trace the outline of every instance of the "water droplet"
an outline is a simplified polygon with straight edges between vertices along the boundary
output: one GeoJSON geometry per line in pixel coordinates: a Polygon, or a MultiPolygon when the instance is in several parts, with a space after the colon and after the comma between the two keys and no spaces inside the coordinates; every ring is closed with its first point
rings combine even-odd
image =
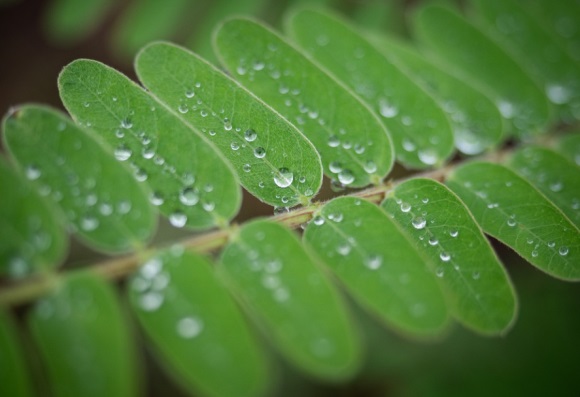
{"type": "Polygon", "coordinates": [[[343,219],[343,214],[341,213],[332,213],[328,215],[328,219],[329,219],[337,223],[340,223],[343,219]]]}
{"type": "Polygon", "coordinates": [[[280,168],[274,177],[274,181],[277,186],[281,188],[285,188],[291,185],[293,181],[293,173],[286,168],[280,168]]]}
{"type": "Polygon", "coordinates": [[[134,176],[135,174],[135,179],[140,182],[143,182],[147,180],[148,176],[147,172],[144,169],[138,168],[135,171],[134,176]]]}
{"type": "Polygon", "coordinates": [[[405,202],[402,202],[400,206],[401,211],[405,213],[409,212],[411,209],[412,208],[411,205],[405,202]]]}
{"type": "Polygon", "coordinates": [[[120,139],[124,138],[125,134],[125,132],[119,129],[115,131],[115,136],[120,139]]]}
{"type": "Polygon", "coordinates": [[[386,118],[391,118],[395,117],[398,113],[398,108],[394,105],[390,104],[385,98],[381,98],[379,101],[379,111],[382,116],[386,118]]]}
{"type": "Polygon", "coordinates": [[[355,179],[354,176],[350,170],[346,169],[343,169],[338,175],[338,179],[340,183],[344,185],[348,185],[352,183],[355,179]]]}
{"type": "Polygon", "coordinates": [[[120,201],[117,205],[117,212],[120,214],[127,214],[131,209],[131,204],[129,201],[123,200],[124,201],[120,201]]]}
{"type": "Polygon", "coordinates": [[[381,267],[383,259],[381,255],[380,255],[374,254],[376,255],[369,255],[369,256],[365,258],[364,262],[365,266],[371,270],[375,270],[381,267]]]}
{"type": "Polygon", "coordinates": [[[560,192],[564,187],[563,183],[559,181],[558,181],[551,183],[549,186],[550,190],[554,192],[560,192]]]}
{"type": "Polygon", "coordinates": [[[176,329],[177,333],[182,337],[186,339],[191,339],[196,337],[202,332],[203,328],[203,323],[199,318],[195,317],[188,316],[181,319],[177,322],[176,329]]]}
{"type": "Polygon", "coordinates": [[[510,219],[507,220],[507,225],[511,227],[517,226],[516,225],[517,221],[516,223],[515,219],[510,218],[510,219]]]}
{"type": "Polygon", "coordinates": [[[531,257],[536,257],[538,256],[538,252],[537,250],[533,250],[531,254],[533,256],[531,257]]]}
{"type": "Polygon", "coordinates": [[[553,248],[555,246],[555,242],[553,241],[547,243],[548,247],[553,248]]]}
{"type": "Polygon", "coordinates": [[[251,171],[251,165],[249,164],[244,164],[242,168],[243,168],[243,171],[247,173],[251,171]]]}
{"type": "Polygon", "coordinates": [[[210,212],[214,210],[215,208],[215,203],[210,201],[207,201],[202,203],[202,207],[206,212],[210,212]]]}
{"type": "Polygon", "coordinates": [[[150,197],[150,201],[153,205],[158,206],[162,205],[164,203],[164,199],[160,192],[153,192],[151,196],[150,197]]]}
{"type": "Polygon", "coordinates": [[[90,231],[94,231],[99,225],[99,221],[95,216],[82,216],[80,226],[82,230],[89,232],[90,231]]]}
{"type": "Polygon", "coordinates": [[[115,149],[114,154],[117,160],[121,161],[125,161],[129,159],[131,157],[132,153],[131,149],[126,146],[125,144],[119,146],[115,149]]]}
{"type": "Polygon", "coordinates": [[[120,126],[122,127],[120,128],[128,129],[132,128],[133,125],[131,120],[128,118],[126,118],[122,120],[120,126]]]}
{"type": "Polygon", "coordinates": [[[561,246],[558,251],[561,256],[566,256],[569,252],[569,251],[568,247],[564,246],[561,246]]]}
{"type": "Polygon", "coordinates": [[[480,272],[476,271],[473,271],[472,273],[472,277],[474,280],[478,280],[480,277],[480,272]]]}
{"type": "Polygon", "coordinates": [[[180,104],[178,108],[178,111],[182,114],[186,114],[189,110],[188,106],[185,104],[180,104]]]}
{"type": "Polygon", "coordinates": [[[264,148],[262,147],[258,147],[254,149],[254,156],[257,158],[264,158],[266,154],[266,152],[264,148]]]}
{"type": "Polygon", "coordinates": [[[432,246],[434,246],[438,244],[438,240],[435,236],[431,236],[428,241],[428,243],[432,246]]]}
{"type": "Polygon", "coordinates": [[[452,230],[450,230],[449,234],[450,236],[455,238],[456,237],[458,236],[458,230],[454,229],[452,230]]]}
{"type": "Polygon", "coordinates": [[[551,102],[558,105],[564,104],[568,102],[571,98],[571,94],[570,90],[566,87],[562,85],[558,84],[550,84],[546,86],[546,93],[551,102]]]}
{"type": "Polygon", "coordinates": [[[247,129],[244,134],[244,138],[246,141],[251,142],[255,141],[257,137],[257,133],[252,129],[247,129]]]}
{"type": "Polygon", "coordinates": [[[177,211],[176,211],[169,216],[169,221],[172,226],[180,228],[184,227],[187,221],[187,217],[183,212],[177,211]]]}
{"type": "Polygon", "coordinates": [[[425,218],[421,217],[416,217],[412,220],[412,224],[414,228],[420,230],[426,227],[426,222],[425,218]]]}
{"type": "Polygon", "coordinates": [[[438,159],[437,153],[432,149],[430,148],[422,150],[419,150],[418,154],[419,160],[423,163],[427,165],[432,165],[436,163],[438,159]]]}
{"type": "Polygon", "coordinates": [[[331,135],[328,140],[328,146],[331,147],[337,147],[340,145],[340,141],[338,137],[335,135],[331,135]]]}
{"type": "Polygon", "coordinates": [[[271,260],[273,261],[269,261],[265,264],[264,269],[267,273],[275,273],[279,272],[282,268],[283,266],[281,261],[277,260],[271,260]]]}
{"type": "Polygon", "coordinates": [[[232,125],[230,120],[228,118],[224,118],[224,128],[226,131],[230,131],[232,129],[232,125]]]}
{"type": "Polygon", "coordinates": [[[442,267],[438,267],[436,270],[436,276],[440,278],[442,278],[444,275],[444,268],[442,267]]]}
{"type": "Polygon", "coordinates": [[[284,302],[288,300],[290,296],[290,295],[287,289],[283,288],[278,288],[274,290],[273,295],[274,299],[279,302],[284,302]]]}
{"type": "Polygon", "coordinates": [[[318,215],[314,217],[313,220],[314,225],[320,226],[324,224],[325,222],[324,218],[318,215]]]}
{"type": "Polygon", "coordinates": [[[41,176],[41,172],[39,168],[35,165],[27,165],[25,169],[25,174],[28,180],[35,180],[37,179],[41,176]]]}
{"type": "Polygon", "coordinates": [[[338,253],[343,256],[345,256],[349,254],[351,250],[352,247],[346,242],[342,244],[339,244],[336,249],[337,253],[338,253]]]}
{"type": "Polygon", "coordinates": [[[185,91],[185,97],[190,99],[191,97],[192,99],[195,95],[195,94],[194,90],[190,89],[189,89],[185,91]]]}
{"type": "Polygon", "coordinates": [[[230,146],[232,150],[237,151],[240,147],[238,142],[232,141],[234,142],[231,142],[230,146]]]}
{"type": "Polygon", "coordinates": [[[99,205],[99,211],[103,216],[107,216],[111,215],[113,211],[113,207],[111,204],[104,202],[99,205]]]}
{"type": "Polygon", "coordinates": [[[416,150],[416,145],[409,139],[405,138],[404,140],[403,138],[402,145],[403,149],[408,152],[411,152],[416,150]]]}
{"type": "Polygon", "coordinates": [[[441,252],[440,255],[440,259],[445,262],[448,262],[451,258],[450,254],[449,254],[445,252],[441,252]]]}
{"type": "Polygon", "coordinates": [[[487,203],[487,208],[489,209],[493,209],[499,207],[499,203],[489,203],[488,205],[487,203]]]}
{"type": "Polygon", "coordinates": [[[265,66],[264,62],[259,61],[255,61],[257,62],[254,62],[253,67],[254,70],[259,71],[263,70],[265,66]]]}
{"type": "Polygon", "coordinates": [[[198,203],[199,199],[199,194],[198,190],[193,188],[194,187],[186,187],[180,192],[179,199],[181,203],[187,206],[192,206],[198,203]]]}
{"type": "Polygon", "coordinates": [[[374,161],[370,160],[366,162],[363,167],[366,173],[371,174],[377,171],[377,167],[374,161]]]}
{"type": "Polygon", "coordinates": [[[154,311],[158,309],[163,304],[164,298],[164,294],[157,292],[149,292],[142,295],[139,300],[139,304],[142,309],[146,311],[154,311]]]}

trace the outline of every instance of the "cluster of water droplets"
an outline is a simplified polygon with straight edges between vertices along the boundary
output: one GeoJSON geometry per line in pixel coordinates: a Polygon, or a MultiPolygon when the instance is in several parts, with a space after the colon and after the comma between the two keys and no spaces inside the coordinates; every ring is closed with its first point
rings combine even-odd
{"type": "Polygon", "coordinates": [[[131,289],[137,293],[137,304],[143,311],[152,312],[158,310],[164,303],[167,288],[171,281],[169,272],[165,271],[163,260],[159,257],[153,257],[141,266],[138,272],[131,280],[131,289]]]}
{"type": "Polygon", "coordinates": [[[282,258],[262,258],[257,250],[250,250],[247,254],[248,262],[250,270],[257,273],[262,287],[269,291],[274,300],[281,303],[286,302],[290,299],[291,295],[288,287],[284,285],[280,273],[283,269],[284,266],[282,258]]]}

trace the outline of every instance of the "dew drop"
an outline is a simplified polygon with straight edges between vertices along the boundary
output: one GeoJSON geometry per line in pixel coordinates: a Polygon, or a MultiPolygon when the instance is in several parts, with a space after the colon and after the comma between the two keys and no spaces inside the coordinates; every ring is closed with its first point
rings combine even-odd
{"type": "Polygon", "coordinates": [[[371,270],[375,270],[381,267],[383,258],[381,257],[383,256],[378,255],[374,254],[376,255],[369,255],[364,261],[365,266],[371,270]]]}
{"type": "Polygon", "coordinates": [[[448,262],[451,258],[450,254],[446,253],[447,252],[443,252],[441,253],[440,254],[440,259],[445,262],[448,262]]]}
{"type": "Polygon", "coordinates": [[[290,295],[287,289],[283,288],[278,288],[274,290],[273,295],[274,299],[279,302],[284,302],[288,300],[290,296],[290,295]]]}
{"type": "Polygon", "coordinates": [[[569,251],[568,247],[564,246],[563,246],[561,247],[560,247],[558,251],[561,256],[566,256],[569,252],[569,251]]]}
{"type": "Polygon", "coordinates": [[[412,224],[414,228],[420,230],[426,227],[426,222],[425,218],[421,217],[416,217],[412,220],[412,224]]]}
{"type": "Polygon", "coordinates": [[[130,149],[125,145],[124,144],[119,146],[115,149],[114,154],[117,160],[121,161],[125,161],[129,159],[131,157],[132,153],[131,149],[130,149]]]}
{"type": "Polygon", "coordinates": [[[203,328],[203,323],[199,318],[195,317],[188,316],[181,319],[177,322],[176,329],[177,333],[182,337],[186,339],[191,339],[196,337],[202,332],[203,328]]]}
{"type": "Polygon", "coordinates": [[[175,227],[180,228],[184,227],[187,221],[187,216],[183,213],[184,212],[176,211],[169,216],[169,221],[171,225],[175,227]]]}
{"type": "Polygon", "coordinates": [[[314,217],[312,221],[315,224],[313,225],[319,226],[323,225],[325,222],[324,218],[318,215],[314,217]]]}
{"type": "Polygon", "coordinates": [[[431,236],[428,241],[428,243],[432,246],[434,246],[438,244],[438,240],[435,236],[431,236]]]}
{"type": "Polygon", "coordinates": [[[411,205],[405,202],[403,202],[402,204],[401,202],[400,208],[402,212],[406,213],[410,211],[412,207],[411,206],[411,205]]]}
{"type": "Polygon", "coordinates": [[[226,131],[230,131],[232,129],[232,125],[230,120],[228,118],[224,118],[224,128],[226,131]]]}
{"type": "Polygon", "coordinates": [[[440,278],[442,278],[444,275],[444,268],[442,267],[438,267],[436,270],[436,276],[440,278]]]}
{"type": "Polygon", "coordinates": [[[333,173],[338,173],[342,171],[342,165],[340,162],[334,161],[329,164],[329,170],[333,173]]]}
{"type": "Polygon", "coordinates": [[[547,243],[548,247],[553,248],[555,246],[555,242],[552,241],[547,243]]]}
{"type": "Polygon", "coordinates": [[[239,143],[234,141],[232,143],[231,141],[230,147],[232,150],[237,151],[240,147],[239,143]]]}
{"type": "Polygon", "coordinates": [[[149,292],[144,294],[140,296],[139,303],[141,308],[146,311],[154,311],[158,309],[163,303],[164,299],[164,295],[158,292],[149,292]]]}
{"type": "Polygon", "coordinates": [[[343,219],[343,214],[341,213],[332,213],[328,215],[328,219],[329,219],[337,223],[340,223],[343,219]]]}
{"type": "Polygon", "coordinates": [[[180,192],[179,199],[181,203],[187,206],[192,206],[198,203],[199,199],[199,194],[198,190],[193,188],[194,187],[186,187],[180,192]]]}
{"type": "Polygon", "coordinates": [[[473,271],[472,273],[472,277],[474,280],[478,280],[480,277],[480,273],[477,271],[473,271]]]}
{"type": "Polygon", "coordinates": [[[343,169],[338,175],[338,179],[340,183],[344,185],[348,185],[352,183],[355,179],[354,176],[350,170],[346,169],[343,169]]]}
{"type": "Polygon", "coordinates": [[[186,104],[180,104],[178,108],[178,111],[182,114],[186,114],[189,110],[189,109],[186,104]]]}
{"type": "Polygon", "coordinates": [[[416,145],[410,140],[406,138],[404,140],[403,138],[402,145],[403,149],[408,152],[411,152],[416,150],[416,145]]]}
{"type": "Polygon", "coordinates": [[[210,212],[214,210],[215,208],[215,203],[210,201],[208,201],[202,203],[202,207],[206,212],[210,212]]]}
{"type": "Polygon", "coordinates": [[[419,160],[423,163],[427,165],[432,165],[436,163],[438,158],[437,154],[434,150],[429,148],[430,149],[419,150],[418,154],[419,160]]]}
{"type": "Polygon", "coordinates": [[[286,168],[280,168],[274,177],[274,181],[277,186],[281,188],[285,188],[291,185],[293,181],[294,175],[293,177],[293,173],[286,168]]]}
{"type": "Polygon", "coordinates": [[[398,113],[398,108],[394,105],[390,104],[386,99],[382,98],[379,101],[379,111],[382,116],[386,118],[391,118],[395,117],[398,113]]]}
{"type": "Polygon", "coordinates": [[[374,161],[370,160],[366,162],[363,167],[366,173],[367,172],[369,174],[375,173],[377,171],[377,167],[374,161]]]}
{"type": "Polygon", "coordinates": [[[135,170],[135,179],[140,182],[143,182],[147,180],[148,176],[147,172],[143,169],[139,168],[135,170]]]}
{"type": "Polygon", "coordinates": [[[537,250],[533,250],[531,254],[534,258],[538,256],[538,252],[537,250]]]}
{"type": "Polygon", "coordinates": [[[337,253],[341,254],[339,255],[345,256],[349,254],[351,250],[352,247],[348,243],[344,243],[339,245],[338,245],[336,249],[337,253]]]}
{"type": "Polygon", "coordinates": [[[450,236],[455,238],[456,237],[458,236],[458,230],[454,229],[450,231],[449,234],[450,236]]]}
{"type": "Polygon", "coordinates": [[[562,182],[558,181],[554,182],[549,185],[550,190],[554,192],[560,192],[563,188],[564,186],[562,182]]]}
{"type": "Polygon", "coordinates": [[[35,180],[39,178],[41,176],[41,172],[39,168],[35,165],[28,165],[25,169],[25,174],[28,180],[35,180]]]}
{"type": "Polygon", "coordinates": [[[99,221],[96,217],[92,216],[85,216],[81,218],[81,221],[80,226],[82,230],[87,232],[92,231],[94,231],[99,225],[99,221]]]}
{"type": "Polygon", "coordinates": [[[190,90],[186,90],[185,95],[186,98],[190,98],[189,99],[194,97],[195,96],[195,92],[193,90],[189,89],[190,90]]]}
{"type": "Polygon", "coordinates": [[[244,134],[244,138],[246,141],[251,142],[255,141],[257,137],[257,133],[252,129],[247,129],[244,134]]]}
{"type": "Polygon", "coordinates": [[[335,135],[331,135],[328,140],[328,142],[327,142],[329,147],[337,147],[340,145],[340,141],[338,137],[335,135]]]}
{"type": "Polygon", "coordinates": [[[507,225],[511,227],[517,226],[516,225],[516,221],[513,219],[511,218],[507,220],[507,225]]]}
{"type": "Polygon", "coordinates": [[[164,203],[164,199],[160,192],[153,192],[151,196],[150,197],[150,201],[153,205],[158,206],[162,205],[164,203]]]}
{"type": "Polygon", "coordinates": [[[265,157],[266,156],[266,152],[264,148],[262,147],[258,147],[254,149],[254,155],[256,158],[260,158],[260,159],[265,157]]]}
{"type": "Polygon", "coordinates": [[[243,171],[247,173],[251,171],[251,165],[249,164],[244,164],[242,168],[243,168],[243,171]]]}
{"type": "Polygon", "coordinates": [[[122,120],[120,126],[122,127],[120,128],[128,129],[132,128],[133,125],[131,120],[128,118],[126,118],[122,120]]]}

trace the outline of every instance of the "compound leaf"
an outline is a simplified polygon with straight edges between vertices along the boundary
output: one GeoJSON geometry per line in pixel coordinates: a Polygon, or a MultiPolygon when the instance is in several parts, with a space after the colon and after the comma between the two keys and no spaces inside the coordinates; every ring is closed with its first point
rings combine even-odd
{"type": "Polygon", "coordinates": [[[445,294],[451,312],[461,323],[481,333],[494,334],[505,332],[515,319],[516,309],[515,294],[508,277],[492,248],[468,210],[458,198],[444,186],[434,180],[417,178],[403,183],[390,192],[382,206],[416,248],[424,259],[432,273],[436,275],[445,294]]]}
{"type": "Polygon", "coordinates": [[[428,6],[421,9],[415,16],[415,32],[421,44],[430,49],[429,54],[448,69],[465,80],[476,84],[479,89],[491,95],[504,118],[509,121],[509,133],[514,133],[520,137],[543,133],[551,115],[551,109],[542,89],[519,64],[480,30],[471,23],[454,12],[442,7],[428,6]]]}
{"type": "Polygon", "coordinates": [[[136,178],[146,182],[152,190],[151,202],[159,207],[162,213],[168,216],[171,223],[177,227],[189,226],[193,228],[202,229],[226,223],[237,213],[241,200],[241,193],[236,175],[229,164],[211,143],[192,127],[187,125],[172,111],[168,109],[146,92],[117,71],[98,62],[89,60],[77,60],[68,65],[59,76],[59,85],[61,97],[66,108],[77,122],[98,132],[114,149],[114,154],[119,161],[126,161],[134,167],[136,178]]]}
{"type": "Polygon", "coordinates": [[[311,259],[292,232],[281,225],[266,220],[257,220],[244,225],[226,247],[221,256],[221,269],[235,292],[262,326],[268,331],[274,344],[287,359],[303,371],[322,378],[341,379],[351,376],[360,363],[360,348],[358,339],[341,300],[323,272],[311,259]]]}
{"type": "Polygon", "coordinates": [[[580,280],[580,231],[557,207],[527,181],[513,171],[501,165],[481,162],[473,162],[457,168],[451,172],[446,183],[465,203],[484,232],[494,237],[513,249],[532,264],[552,276],[568,280],[580,280]]]}
{"type": "Polygon", "coordinates": [[[90,131],[79,127],[63,114],[47,107],[28,105],[17,109],[4,120],[4,138],[10,153],[15,158],[27,177],[33,181],[40,193],[49,197],[60,207],[74,231],[86,242],[98,249],[113,252],[126,251],[144,244],[155,230],[156,220],[153,208],[147,198],[147,190],[134,179],[128,169],[118,163],[100,139],[90,131]]]}
{"type": "Polygon", "coordinates": [[[290,35],[308,54],[349,86],[354,92],[362,97],[376,112],[382,116],[381,120],[387,127],[393,140],[398,161],[407,166],[414,168],[424,168],[443,164],[453,151],[453,134],[447,117],[436,101],[403,70],[399,68],[372,45],[351,25],[337,16],[314,10],[304,9],[288,16],[286,24],[290,35]]]}
{"type": "Polygon", "coordinates": [[[183,120],[201,130],[222,152],[229,160],[237,171],[242,184],[248,191],[267,203],[279,207],[289,207],[308,202],[319,189],[322,181],[322,169],[318,154],[312,145],[296,128],[234,81],[196,55],[178,47],[167,43],[155,43],[143,48],[136,60],[136,68],[139,78],[145,86],[170,108],[175,109],[183,120]]]}
{"type": "Polygon", "coordinates": [[[366,309],[394,328],[412,336],[425,337],[440,334],[449,323],[448,312],[443,295],[434,277],[428,269],[414,244],[402,231],[381,209],[369,202],[351,197],[343,197],[332,200],[321,209],[305,230],[304,240],[323,261],[338,277],[353,297],[366,309]]]}
{"type": "Polygon", "coordinates": [[[67,240],[58,215],[52,206],[29,185],[20,174],[7,163],[4,158],[0,156],[0,186],[9,188],[3,189],[0,205],[0,233],[3,237],[0,241],[0,273],[5,274],[12,278],[21,278],[36,272],[57,267],[62,260],[67,248],[67,240]]]}
{"type": "Polygon", "coordinates": [[[235,77],[258,96],[300,129],[319,151],[326,175],[343,185],[354,187],[366,186],[370,183],[379,183],[392,167],[393,151],[389,135],[377,117],[363,102],[344,86],[281,37],[263,25],[248,19],[237,18],[228,20],[219,27],[214,36],[214,45],[218,58],[235,77]]]}
{"type": "Polygon", "coordinates": [[[112,288],[107,282],[93,274],[82,272],[57,281],[53,291],[36,302],[27,318],[33,339],[39,350],[42,361],[47,370],[53,395],[58,396],[112,396],[125,397],[137,395],[135,351],[123,316],[112,288]]]}
{"type": "Polygon", "coordinates": [[[163,362],[167,363],[169,372],[176,375],[178,379],[188,390],[210,396],[254,396],[262,393],[267,385],[268,375],[266,363],[260,348],[251,334],[241,314],[225,288],[220,284],[210,263],[199,255],[185,252],[179,246],[168,250],[158,252],[146,261],[132,277],[129,286],[130,300],[136,316],[163,362]]]}

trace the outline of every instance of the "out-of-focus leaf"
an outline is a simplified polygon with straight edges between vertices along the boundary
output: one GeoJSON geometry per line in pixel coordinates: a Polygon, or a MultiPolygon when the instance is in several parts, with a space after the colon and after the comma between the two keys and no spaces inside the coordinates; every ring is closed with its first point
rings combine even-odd
{"type": "Polygon", "coordinates": [[[580,231],[557,207],[527,181],[513,171],[501,165],[479,162],[474,162],[462,166],[452,171],[447,180],[447,184],[465,203],[484,232],[494,237],[510,247],[536,267],[555,277],[568,280],[580,280],[580,231]]]}
{"type": "Polygon", "coordinates": [[[61,112],[45,107],[28,105],[17,109],[4,119],[4,139],[9,151],[23,170],[25,176],[36,185],[40,193],[49,197],[61,208],[73,230],[86,242],[99,249],[112,252],[126,251],[145,244],[155,230],[156,220],[154,210],[147,198],[148,191],[135,180],[125,166],[118,163],[100,139],[90,131],[77,126],[61,112]]]}
{"type": "Polygon", "coordinates": [[[241,314],[225,288],[220,284],[209,262],[201,256],[184,252],[182,248],[178,247],[156,254],[145,262],[130,280],[130,299],[136,316],[163,362],[167,364],[168,370],[190,393],[199,392],[209,396],[236,397],[261,395],[268,383],[268,371],[262,351],[251,334],[241,314]]]}
{"type": "Polygon", "coordinates": [[[27,317],[33,339],[38,348],[49,378],[52,395],[66,397],[100,397],[104,396],[119,397],[137,396],[135,350],[124,317],[111,286],[98,276],[85,272],[72,275],[65,279],[55,281],[54,290],[46,296],[37,301],[27,317]]]}
{"type": "Polygon", "coordinates": [[[193,54],[171,44],[155,43],[142,50],[136,59],[136,70],[143,84],[179,115],[181,119],[203,132],[222,152],[235,168],[244,187],[261,200],[278,207],[289,207],[308,202],[319,189],[322,181],[322,169],[319,156],[312,144],[293,126],[270,108],[224,74],[193,54]]]}
{"type": "Polygon", "coordinates": [[[28,184],[24,180],[23,176],[19,174],[0,156],[0,187],[2,187],[2,198],[0,202],[0,262],[0,273],[5,274],[12,278],[20,278],[41,270],[53,268],[59,265],[63,258],[67,247],[67,240],[56,211],[28,184]]]}
{"type": "Polygon", "coordinates": [[[391,170],[394,156],[390,137],[378,118],[363,102],[344,86],[281,37],[258,22],[240,18],[228,20],[219,27],[215,34],[214,45],[219,59],[238,80],[300,129],[319,151],[326,175],[343,185],[351,187],[359,187],[378,182],[391,170]]]}
{"type": "Polygon", "coordinates": [[[25,364],[24,353],[20,345],[20,341],[18,337],[18,331],[10,315],[2,309],[0,309],[0,395],[4,396],[25,397],[32,396],[32,383],[25,364]]]}
{"type": "Polygon", "coordinates": [[[509,121],[509,132],[521,137],[543,133],[551,115],[551,110],[547,98],[537,82],[510,56],[474,25],[454,12],[442,7],[423,7],[415,16],[415,32],[421,43],[429,49],[428,54],[450,72],[471,83],[492,97],[504,118],[509,121]]]}
{"type": "Polygon", "coordinates": [[[350,197],[343,197],[332,200],[321,209],[305,230],[304,240],[338,277],[350,293],[363,307],[386,323],[398,330],[416,337],[430,337],[441,333],[450,322],[444,297],[433,275],[424,262],[423,258],[414,244],[403,232],[380,208],[366,201],[350,197]]]}
{"type": "Polygon", "coordinates": [[[451,127],[445,114],[433,97],[414,81],[405,71],[394,64],[357,32],[355,28],[337,16],[310,9],[304,9],[288,16],[286,25],[290,34],[307,53],[349,86],[355,93],[359,95],[381,116],[381,120],[388,128],[394,144],[397,160],[405,165],[415,168],[423,168],[443,164],[453,151],[453,137],[451,127]]]}
{"type": "Polygon", "coordinates": [[[318,377],[337,380],[352,376],[360,363],[360,347],[358,338],[342,303],[333,287],[319,267],[315,265],[293,233],[281,225],[266,220],[257,220],[243,226],[224,250],[221,257],[222,269],[234,291],[268,333],[278,350],[292,363],[305,372],[318,377]]]}
{"type": "Polygon", "coordinates": [[[176,114],[117,71],[95,61],[77,60],[65,67],[59,78],[60,95],[65,106],[79,124],[89,127],[100,134],[114,149],[115,157],[120,161],[126,161],[134,167],[136,178],[148,184],[153,192],[150,199],[169,219],[172,225],[179,227],[187,226],[202,229],[226,223],[237,213],[242,199],[238,180],[230,164],[200,132],[183,122],[176,114]]]}
{"type": "Polygon", "coordinates": [[[71,45],[83,39],[95,29],[97,25],[104,22],[104,17],[113,2],[110,0],[53,0],[48,3],[48,8],[44,16],[47,32],[49,37],[58,44],[71,45]]]}
{"type": "Polygon", "coordinates": [[[565,136],[560,139],[557,144],[557,151],[580,167],[580,133],[574,133],[565,136]]]}

